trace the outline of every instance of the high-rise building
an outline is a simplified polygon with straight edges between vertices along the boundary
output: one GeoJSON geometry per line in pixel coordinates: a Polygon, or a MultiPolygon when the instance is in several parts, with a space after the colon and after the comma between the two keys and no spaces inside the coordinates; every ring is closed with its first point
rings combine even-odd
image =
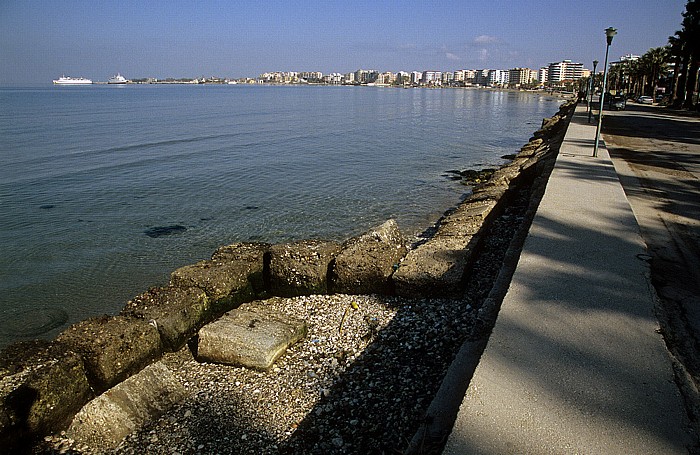
{"type": "Polygon", "coordinates": [[[509,72],[505,70],[490,70],[488,77],[488,85],[495,86],[502,86],[508,84],[509,80],[509,72]]]}
{"type": "Polygon", "coordinates": [[[537,78],[537,74],[535,71],[528,68],[516,68],[508,70],[509,76],[508,83],[512,86],[519,87],[523,85],[527,85],[533,82],[537,78]]]}
{"type": "Polygon", "coordinates": [[[583,63],[574,63],[570,60],[564,60],[560,62],[550,63],[548,67],[548,82],[553,83],[580,79],[582,77],[583,67],[583,63]]]}
{"type": "Polygon", "coordinates": [[[421,79],[421,83],[427,85],[439,85],[441,82],[442,72],[438,71],[423,71],[421,79]]]}
{"type": "Polygon", "coordinates": [[[366,70],[360,69],[355,72],[355,81],[361,84],[373,83],[376,82],[379,76],[379,72],[375,70],[366,70]]]}

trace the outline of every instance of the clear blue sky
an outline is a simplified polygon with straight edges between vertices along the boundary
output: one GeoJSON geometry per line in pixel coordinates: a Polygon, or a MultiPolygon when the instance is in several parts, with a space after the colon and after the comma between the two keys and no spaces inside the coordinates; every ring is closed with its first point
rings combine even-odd
{"type": "Polygon", "coordinates": [[[611,61],[626,53],[642,54],[651,47],[663,46],[680,25],[686,0],[499,0],[423,1],[345,0],[182,1],[80,0],[0,0],[0,84],[46,83],[61,75],[81,76],[103,81],[118,71],[129,78],[145,77],[256,76],[262,72],[278,70],[348,72],[361,68],[385,71],[441,70],[528,67],[536,69],[550,62],[571,59],[591,68],[593,58],[603,61],[605,49],[604,29],[611,25],[619,30],[611,49],[611,61]]]}

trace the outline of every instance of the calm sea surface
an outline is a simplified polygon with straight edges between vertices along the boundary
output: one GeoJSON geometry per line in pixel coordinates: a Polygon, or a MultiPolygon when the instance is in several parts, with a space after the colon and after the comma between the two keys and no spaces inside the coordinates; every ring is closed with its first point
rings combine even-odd
{"type": "Polygon", "coordinates": [[[394,217],[406,234],[416,233],[434,222],[444,210],[458,203],[466,188],[444,176],[447,170],[503,164],[502,155],[516,151],[539,126],[541,119],[557,112],[559,100],[530,94],[453,89],[434,90],[358,87],[202,86],[126,86],[0,88],[0,347],[19,339],[54,336],[72,322],[99,314],[116,314],[128,299],[152,286],[166,284],[171,270],[207,258],[220,245],[241,241],[281,242],[314,237],[342,240],[394,217]]]}

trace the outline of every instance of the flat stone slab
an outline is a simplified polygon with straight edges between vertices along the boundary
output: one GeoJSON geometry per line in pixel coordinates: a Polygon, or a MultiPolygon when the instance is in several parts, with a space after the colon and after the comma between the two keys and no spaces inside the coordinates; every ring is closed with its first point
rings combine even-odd
{"type": "Polygon", "coordinates": [[[171,371],[161,361],[149,366],[91,401],[82,408],[74,418],[67,432],[69,437],[94,449],[107,450],[115,447],[129,434],[148,422],[158,417],[168,409],[185,398],[187,393],[182,385],[175,378],[171,371]]]}
{"type": "Polygon", "coordinates": [[[262,310],[248,310],[239,308],[226,314],[216,321],[202,328],[199,332],[199,341],[197,351],[197,359],[201,361],[245,366],[250,368],[266,370],[285,352],[287,348],[305,336],[307,332],[307,327],[305,322],[299,319],[276,313],[269,312],[262,310]]]}

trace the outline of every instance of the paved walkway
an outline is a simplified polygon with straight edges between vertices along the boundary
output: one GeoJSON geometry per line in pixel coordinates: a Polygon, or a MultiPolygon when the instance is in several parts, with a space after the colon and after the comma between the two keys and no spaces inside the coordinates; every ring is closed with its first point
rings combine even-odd
{"type": "Polygon", "coordinates": [[[598,158],[592,158],[595,124],[588,124],[584,105],[579,106],[568,130],[492,334],[472,380],[445,449],[444,454],[665,454],[688,453],[687,418],[673,376],[670,362],[653,313],[654,298],[648,280],[647,255],[635,219],[602,140],[598,158]]]}

